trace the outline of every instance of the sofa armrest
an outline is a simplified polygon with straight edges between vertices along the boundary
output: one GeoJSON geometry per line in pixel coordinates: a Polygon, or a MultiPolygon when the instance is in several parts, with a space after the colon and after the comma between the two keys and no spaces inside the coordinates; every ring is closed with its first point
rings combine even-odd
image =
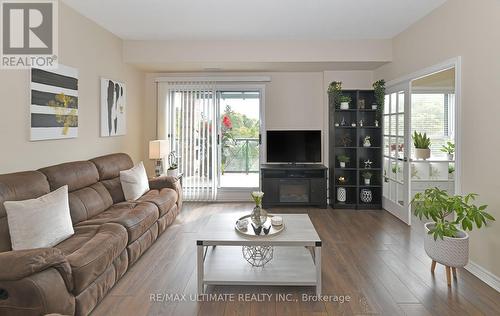
{"type": "Polygon", "coordinates": [[[159,176],[161,177],[156,177],[149,180],[149,185],[150,189],[155,189],[159,190],[164,188],[168,188],[172,189],[176,191],[178,195],[178,197],[177,204],[179,211],[182,206],[182,200],[183,202],[182,193],[182,188],[180,180],[178,178],[170,176],[159,176]]]}
{"type": "Polygon", "coordinates": [[[0,269],[0,281],[14,281],[22,279],[51,268],[56,269],[60,274],[69,292],[73,289],[72,271],[70,265],[61,251],[55,248],[40,248],[36,249],[11,251],[0,253],[0,267],[10,267],[7,269],[0,269]]]}

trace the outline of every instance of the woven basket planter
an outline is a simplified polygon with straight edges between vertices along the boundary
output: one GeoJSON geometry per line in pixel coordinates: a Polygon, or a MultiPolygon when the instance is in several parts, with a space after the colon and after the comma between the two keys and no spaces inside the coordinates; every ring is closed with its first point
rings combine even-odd
{"type": "Polygon", "coordinates": [[[458,237],[454,238],[448,237],[444,237],[441,239],[434,240],[434,236],[428,233],[435,223],[425,223],[426,233],[424,239],[424,248],[427,254],[432,260],[449,267],[463,267],[468,264],[469,256],[469,235],[465,232],[461,230],[458,231],[458,237]]]}

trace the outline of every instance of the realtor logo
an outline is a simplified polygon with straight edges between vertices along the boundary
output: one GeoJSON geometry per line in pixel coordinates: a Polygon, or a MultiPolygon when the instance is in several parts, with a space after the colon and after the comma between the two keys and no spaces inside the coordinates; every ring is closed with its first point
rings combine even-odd
{"type": "Polygon", "coordinates": [[[58,12],[57,7],[57,1],[52,0],[26,1],[19,1],[5,0],[1,2],[2,29],[1,32],[2,37],[1,44],[1,67],[11,69],[24,69],[33,66],[40,68],[57,68],[57,16],[58,12]]]}

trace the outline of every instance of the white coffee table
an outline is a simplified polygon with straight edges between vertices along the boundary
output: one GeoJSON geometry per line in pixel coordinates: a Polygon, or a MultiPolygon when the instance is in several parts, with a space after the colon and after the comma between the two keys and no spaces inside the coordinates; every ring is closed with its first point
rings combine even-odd
{"type": "Polygon", "coordinates": [[[286,228],[279,234],[272,236],[246,237],[237,232],[234,228],[235,220],[246,214],[237,213],[212,215],[204,228],[197,236],[197,266],[198,294],[203,294],[205,290],[205,285],[259,285],[282,286],[316,286],[316,295],[321,295],[321,249],[322,243],[308,215],[304,214],[279,214],[283,219],[286,228]],[[242,256],[242,246],[274,246],[274,258],[262,268],[251,266],[242,256]]]}

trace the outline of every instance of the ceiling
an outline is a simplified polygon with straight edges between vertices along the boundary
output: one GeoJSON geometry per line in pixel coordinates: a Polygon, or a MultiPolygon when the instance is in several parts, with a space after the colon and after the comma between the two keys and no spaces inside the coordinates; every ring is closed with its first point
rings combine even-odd
{"type": "Polygon", "coordinates": [[[249,40],[272,39],[289,40],[318,39],[322,40],[345,39],[390,39],[445,2],[444,0],[228,0],[69,0],[62,1],[82,14],[121,38],[127,40],[249,40]]]}

